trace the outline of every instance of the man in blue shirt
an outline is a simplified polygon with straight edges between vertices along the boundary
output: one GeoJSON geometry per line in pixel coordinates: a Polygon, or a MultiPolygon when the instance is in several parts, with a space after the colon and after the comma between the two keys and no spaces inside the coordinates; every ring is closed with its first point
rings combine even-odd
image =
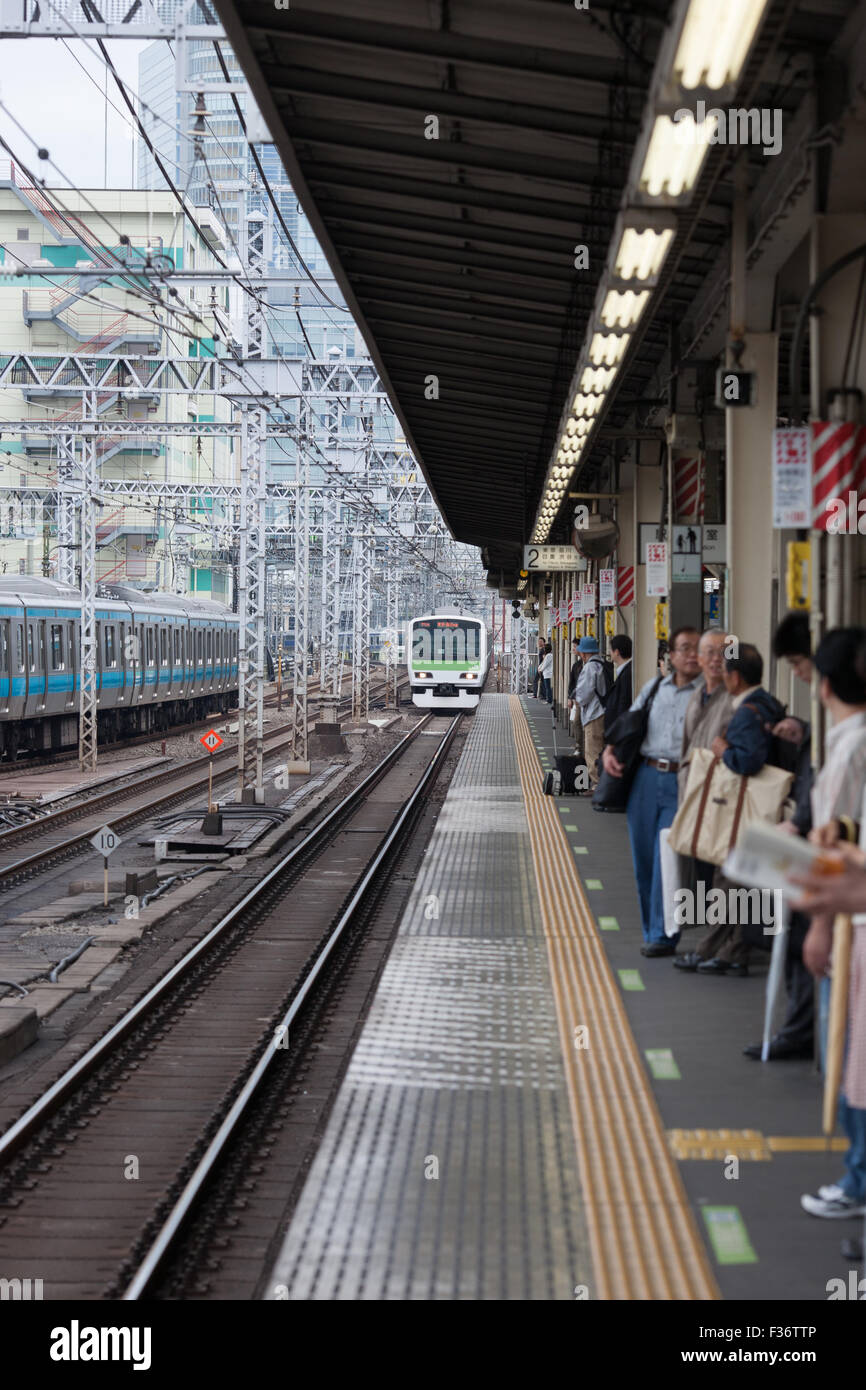
{"type": "MultiPolygon", "coordinates": [[[[652,702],[645,738],[640,749],[641,760],[629,793],[627,816],[644,939],[641,954],[652,957],[674,955],[678,936],[669,938],[665,936],[659,837],[659,832],[672,824],[677,808],[677,777],[686,711],[692,695],[703,681],[698,660],[699,632],[690,626],[672,632],[669,654],[673,673],[661,680],[652,702]]],[[[617,759],[612,745],[608,745],[603,752],[603,767],[614,777],[622,775],[624,768],[617,759]]],[[[654,679],[645,684],[630,708],[642,708],[656,684],[654,679]]]]}

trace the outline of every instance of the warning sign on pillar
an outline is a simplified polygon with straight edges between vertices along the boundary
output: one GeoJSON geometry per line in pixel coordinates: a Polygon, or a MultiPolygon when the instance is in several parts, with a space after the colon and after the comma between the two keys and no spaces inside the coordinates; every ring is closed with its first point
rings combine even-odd
{"type": "Polygon", "coordinates": [[[648,597],[663,597],[667,595],[668,591],[667,560],[667,542],[647,542],[646,547],[646,592],[648,597]]]}
{"type": "Polygon", "coordinates": [[[612,607],[616,604],[616,571],[612,569],[602,569],[600,573],[600,601],[602,609],[612,607]]]}

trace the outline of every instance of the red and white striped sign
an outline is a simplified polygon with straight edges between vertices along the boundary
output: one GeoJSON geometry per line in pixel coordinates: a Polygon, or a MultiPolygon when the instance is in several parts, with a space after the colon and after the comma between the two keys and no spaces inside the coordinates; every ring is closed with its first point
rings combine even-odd
{"type": "Polygon", "coordinates": [[[836,510],[828,507],[832,499],[841,499],[847,507],[850,492],[855,492],[859,497],[866,492],[866,429],[850,423],[835,424],[823,421],[813,421],[812,426],[812,524],[814,529],[825,532],[828,528],[828,519],[832,518],[836,510]]]}
{"type": "Polygon", "coordinates": [[[676,517],[679,521],[699,521],[703,518],[704,486],[704,460],[702,455],[691,457],[681,457],[673,460],[674,502],[676,517]]]}
{"type": "Polygon", "coordinates": [[[575,603],[573,595],[568,602],[568,619],[569,623],[574,622],[575,613],[574,611],[575,603]]]}
{"type": "Polygon", "coordinates": [[[635,571],[634,566],[619,565],[617,573],[618,577],[618,593],[617,602],[619,607],[625,607],[633,605],[635,601],[635,571]]]}

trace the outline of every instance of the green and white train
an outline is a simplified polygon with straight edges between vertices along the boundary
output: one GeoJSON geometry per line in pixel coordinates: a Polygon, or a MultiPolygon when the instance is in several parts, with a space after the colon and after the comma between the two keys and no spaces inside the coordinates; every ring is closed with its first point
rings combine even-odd
{"type": "Polygon", "coordinates": [[[407,626],[407,666],[414,705],[425,709],[471,710],[476,708],[487,677],[489,666],[489,646],[487,629],[483,621],[457,613],[439,613],[413,619],[407,626]]]}

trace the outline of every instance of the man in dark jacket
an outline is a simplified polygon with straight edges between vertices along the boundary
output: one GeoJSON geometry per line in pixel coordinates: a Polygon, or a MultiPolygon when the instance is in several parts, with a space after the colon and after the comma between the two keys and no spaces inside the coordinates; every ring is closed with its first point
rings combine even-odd
{"type": "Polygon", "coordinates": [[[632,639],[623,633],[613,636],[610,643],[612,660],[615,670],[615,680],[604,702],[604,728],[605,742],[613,724],[620,714],[630,708],[633,699],[632,686],[632,639]]]}
{"type": "MultiPolygon", "coordinates": [[[[785,982],[787,994],[787,1009],[782,1025],[770,1042],[768,1061],[812,1057],[814,1048],[814,981],[803,961],[802,949],[809,923],[802,913],[791,914],[785,963],[785,982]]],[[[780,828],[805,838],[812,827],[811,791],[812,779],[810,726],[806,722],[789,715],[773,731],[776,736],[791,743],[795,757],[793,767],[797,775],[791,792],[797,806],[791,821],[782,822],[780,828]]],[[[811,654],[811,635],[807,614],[793,611],[782,619],[774,634],[773,647],[776,658],[785,661],[795,676],[807,686],[811,685],[814,669],[811,654]]],[[[744,1048],[744,1054],[755,1060],[762,1060],[763,1044],[755,1041],[744,1048]]]]}
{"type": "Polygon", "coordinates": [[[713,741],[712,750],[735,774],[749,776],[756,774],[768,761],[772,745],[773,729],[785,716],[784,706],[760,685],[763,674],[763,661],[757,649],[750,644],[740,643],[737,655],[726,657],[724,683],[732,702],[734,712],[724,737],[719,736],[713,741]]]}

